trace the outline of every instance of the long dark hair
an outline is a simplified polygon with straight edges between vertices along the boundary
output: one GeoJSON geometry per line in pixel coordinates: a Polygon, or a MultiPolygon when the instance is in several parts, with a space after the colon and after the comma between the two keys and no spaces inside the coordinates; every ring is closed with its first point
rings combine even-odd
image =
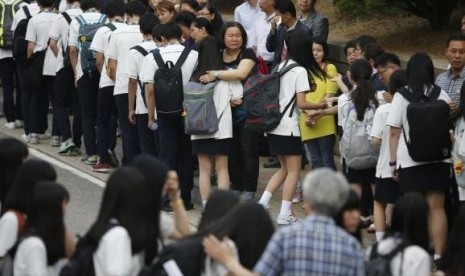
{"type": "Polygon", "coordinates": [[[465,257],[465,238],[464,234],[465,224],[465,206],[462,206],[457,217],[456,216],[455,222],[450,234],[446,248],[442,257],[439,265],[439,269],[443,271],[448,275],[464,275],[465,271],[465,267],[464,263],[465,257]]]}
{"type": "Polygon", "coordinates": [[[403,69],[398,69],[391,75],[388,87],[389,91],[390,94],[393,95],[400,89],[404,87],[407,83],[407,78],[406,71],[403,69]]]}
{"type": "Polygon", "coordinates": [[[410,244],[419,246],[428,251],[429,249],[428,216],[429,207],[424,197],[415,193],[411,193],[403,196],[397,201],[393,209],[391,225],[388,231],[388,235],[400,234],[411,243],[410,244]]]}
{"type": "Polygon", "coordinates": [[[434,84],[434,66],[432,61],[430,57],[425,53],[416,53],[408,61],[406,70],[407,74],[407,83],[408,87],[413,94],[415,98],[421,98],[425,93],[425,88],[431,88],[434,84]]]}
{"type": "MultiPolygon", "coordinates": [[[[357,210],[361,210],[361,203],[360,199],[356,193],[352,190],[351,190],[347,199],[347,200],[340,210],[334,218],[337,225],[341,228],[345,230],[346,230],[344,224],[344,214],[346,211],[357,210]]],[[[355,233],[348,233],[350,234],[356,238],[360,243],[362,242],[360,228],[360,224],[359,227],[355,233]]]]}
{"type": "Polygon", "coordinates": [[[111,219],[116,219],[121,226],[125,228],[131,238],[132,254],[138,253],[144,250],[147,245],[147,241],[151,239],[152,231],[152,219],[153,213],[150,209],[150,199],[149,192],[145,184],[145,179],[139,171],[133,168],[123,167],[112,173],[108,180],[97,219],[85,237],[88,237],[96,246],[107,230],[111,219]]]}
{"type": "Polygon", "coordinates": [[[23,161],[28,155],[28,149],[26,145],[22,142],[14,138],[1,138],[0,141],[0,201],[3,205],[5,202],[5,198],[7,194],[11,188],[16,172],[23,161]]]}
{"type": "Polygon", "coordinates": [[[452,118],[455,121],[461,118],[464,118],[465,120],[465,80],[462,84],[460,91],[460,100],[459,107],[456,112],[453,113],[452,118]]]}
{"type": "Polygon", "coordinates": [[[158,252],[158,242],[156,241],[162,240],[160,230],[160,213],[162,204],[161,201],[163,188],[166,181],[168,169],[166,165],[155,157],[148,155],[139,155],[132,161],[130,166],[138,170],[145,178],[145,184],[148,189],[150,194],[149,209],[151,214],[150,217],[150,221],[152,229],[152,234],[148,238],[148,242],[145,254],[146,263],[150,263],[157,254],[158,252]]]}
{"type": "Polygon", "coordinates": [[[203,18],[197,18],[192,21],[191,26],[194,26],[200,29],[203,28],[205,28],[206,33],[211,36],[215,36],[211,22],[207,19],[202,17],[203,18]]]}
{"type": "Polygon", "coordinates": [[[198,228],[199,231],[203,230],[207,226],[214,222],[223,217],[236,206],[239,202],[239,197],[230,191],[218,190],[211,194],[208,200],[199,223],[198,228]]]}
{"type": "Polygon", "coordinates": [[[313,41],[310,35],[302,31],[295,30],[288,33],[286,37],[286,44],[288,48],[287,53],[287,58],[293,60],[306,69],[311,72],[312,75],[324,80],[327,76],[326,72],[319,66],[315,59],[311,50],[313,46],[313,41]],[[307,48],[309,50],[303,50],[307,48]]]}
{"type": "Polygon", "coordinates": [[[69,201],[69,194],[65,188],[59,184],[51,181],[41,181],[34,186],[33,191],[33,205],[34,211],[29,214],[26,226],[26,233],[32,233],[36,234],[41,238],[45,245],[47,253],[47,259],[48,265],[52,265],[65,256],[65,231],[63,207],[63,203],[69,201]]]}
{"type": "Polygon", "coordinates": [[[47,162],[37,159],[29,159],[20,166],[17,172],[11,189],[7,195],[2,210],[2,214],[11,209],[14,209],[23,213],[29,217],[33,210],[32,201],[32,192],[35,185],[41,181],[55,181],[57,177],[55,169],[47,162]]]}
{"type": "Polygon", "coordinates": [[[366,111],[373,103],[377,108],[378,104],[378,101],[376,97],[376,89],[371,81],[372,67],[365,59],[358,59],[353,62],[350,68],[351,77],[356,84],[356,88],[351,92],[351,98],[355,108],[357,116],[357,120],[362,121],[364,117],[366,111]]]}

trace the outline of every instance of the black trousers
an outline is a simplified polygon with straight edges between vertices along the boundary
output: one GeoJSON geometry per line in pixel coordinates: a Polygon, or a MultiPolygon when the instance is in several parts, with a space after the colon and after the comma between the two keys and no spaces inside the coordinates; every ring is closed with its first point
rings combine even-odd
{"type": "Polygon", "coordinates": [[[95,74],[91,75],[85,73],[79,80],[77,85],[81,106],[82,126],[84,138],[84,143],[87,155],[97,155],[96,136],[96,129],[97,107],[97,101],[99,81],[99,74],[95,74]]]}
{"type": "Polygon", "coordinates": [[[16,120],[22,120],[21,95],[21,89],[18,77],[16,73],[16,66],[15,61],[11,58],[4,58],[0,60],[0,77],[2,82],[3,94],[3,112],[8,123],[9,122],[13,122],[16,120]],[[16,86],[16,99],[15,96],[15,84],[16,86]]]}
{"type": "Polygon", "coordinates": [[[97,119],[96,123],[97,129],[97,152],[100,158],[100,162],[108,164],[110,161],[110,156],[107,150],[114,150],[116,145],[116,108],[115,97],[113,96],[114,86],[110,86],[102,88],[98,91],[98,96],[97,119]]]}

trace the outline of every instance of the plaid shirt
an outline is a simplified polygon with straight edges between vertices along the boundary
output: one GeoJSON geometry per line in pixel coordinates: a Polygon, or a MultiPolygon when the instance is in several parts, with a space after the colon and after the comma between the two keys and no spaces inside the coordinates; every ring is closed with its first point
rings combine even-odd
{"type": "Polygon", "coordinates": [[[360,276],[365,275],[363,253],[359,242],[353,237],[337,226],[331,218],[317,215],[313,215],[308,217],[301,223],[279,229],[272,237],[259,261],[255,267],[254,272],[260,275],[291,275],[334,276],[360,276]]]}
{"type": "Polygon", "coordinates": [[[451,69],[449,69],[438,76],[436,80],[436,85],[437,85],[448,94],[452,101],[456,102],[459,106],[460,102],[460,91],[462,84],[465,80],[465,67],[464,67],[458,76],[452,77],[452,73],[451,69]]]}

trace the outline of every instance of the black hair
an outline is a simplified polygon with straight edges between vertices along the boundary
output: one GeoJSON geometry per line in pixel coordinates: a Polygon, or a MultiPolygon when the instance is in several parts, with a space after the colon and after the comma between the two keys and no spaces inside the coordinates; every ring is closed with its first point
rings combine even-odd
{"type": "Polygon", "coordinates": [[[363,52],[365,50],[365,46],[369,43],[377,43],[377,40],[373,37],[369,35],[361,35],[355,40],[356,44],[356,45],[360,46],[363,52]]]}
{"type": "Polygon", "coordinates": [[[154,26],[160,23],[158,17],[156,16],[152,13],[146,13],[142,15],[139,20],[139,26],[142,33],[142,34],[147,35],[151,35],[153,30],[154,26]]]}
{"type": "Polygon", "coordinates": [[[116,16],[124,16],[125,10],[125,6],[124,1],[120,0],[112,0],[108,2],[107,2],[104,7],[104,13],[110,18],[112,18],[116,16]]]}
{"type": "MultiPolygon", "coordinates": [[[[344,226],[344,212],[356,209],[354,210],[361,210],[361,203],[360,199],[356,193],[352,190],[350,190],[348,197],[345,203],[341,208],[334,218],[335,221],[338,226],[343,229],[346,230],[344,226]]],[[[354,236],[360,243],[362,242],[360,228],[360,224],[359,227],[355,233],[348,233],[354,236]]]]}
{"type": "Polygon", "coordinates": [[[85,11],[86,11],[93,8],[100,10],[101,9],[100,2],[97,0],[81,0],[81,5],[80,5],[82,10],[85,11]]]}
{"type": "Polygon", "coordinates": [[[456,112],[452,115],[452,118],[454,121],[460,119],[460,118],[464,118],[465,120],[465,81],[464,81],[461,86],[460,93],[460,100],[459,107],[456,112]]]}
{"type": "Polygon", "coordinates": [[[377,57],[381,55],[385,52],[383,47],[380,44],[376,43],[370,43],[366,44],[363,51],[364,57],[365,59],[374,61],[377,57]]]}
{"type": "Polygon", "coordinates": [[[182,35],[182,31],[178,24],[174,22],[170,22],[165,24],[160,24],[154,27],[152,34],[155,40],[161,41],[161,37],[163,37],[167,40],[178,39],[180,39],[182,35]],[[157,31],[155,34],[155,29],[157,29],[157,31]]]}
{"type": "Polygon", "coordinates": [[[356,88],[351,92],[351,98],[356,110],[357,116],[357,120],[362,121],[364,117],[366,111],[373,103],[377,108],[378,102],[376,96],[376,90],[371,80],[371,76],[373,69],[369,62],[364,59],[356,59],[352,64],[350,68],[351,77],[356,84],[356,88]]]}
{"type": "Polygon", "coordinates": [[[458,34],[453,34],[448,37],[446,46],[449,47],[450,43],[453,41],[460,41],[465,42],[465,35],[461,33],[456,33],[458,34]]]}
{"type": "Polygon", "coordinates": [[[153,27],[152,32],[152,36],[155,41],[162,41],[162,30],[164,26],[164,24],[157,24],[153,27]]]}
{"type": "Polygon", "coordinates": [[[133,159],[130,166],[136,169],[144,176],[146,188],[148,189],[150,195],[149,208],[152,215],[150,221],[152,229],[152,235],[148,237],[150,245],[145,251],[145,258],[147,263],[151,262],[157,254],[158,248],[157,240],[161,240],[160,227],[160,214],[162,203],[161,201],[162,197],[162,191],[166,181],[168,168],[165,164],[158,159],[152,156],[144,154],[145,155],[140,155],[133,159]]]}
{"type": "Polygon", "coordinates": [[[225,42],[225,37],[226,33],[229,28],[237,27],[240,30],[242,38],[242,50],[244,50],[246,48],[248,39],[247,34],[241,23],[235,22],[230,21],[225,23],[224,24],[221,31],[221,40],[224,47],[225,47],[224,40],[225,42]]]}
{"type": "Polygon", "coordinates": [[[190,27],[192,23],[196,18],[195,14],[192,13],[187,11],[182,11],[184,12],[181,12],[176,16],[174,20],[177,24],[185,27],[190,28],[190,27]]]}
{"type": "Polygon", "coordinates": [[[128,167],[122,167],[113,172],[109,178],[103,196],[99,213],[95,222],[85,237],[95,245],[97,245],[108,229],[111,219],[116,219],[119,225],[123,227],[128,233],[131,240],[131,253],[135,254],[143,251],[150,243],[146,243],[153,238],[152,218],[153,214],[149,202],[151,198],[145,182],[146,180],[138,170],[128,167]]]}
{"type": "Polygon", "coordinates": [[[204,2],[206,3],[202,3],[197,6],[196,11],[199,11],[205,8],[212,14],[215,14],[216,16],[217,10],[213,5],[213,4],[209,2],[204,2]]]}
{"type": "Polygon", "coordinates": [[[275,10],[279,11],[281,14],[290,13],[293,18],[294,16],[294,19],[297,15],[296,9],[294,3],[290,0],[275,0],[274,6],[275,10]]]}
{"type": "Polygon", "coordinates": [[[55,181],[57,177],[55,169],[47,162],[37,159],[29,159],[22,164],[18,169],[12,186],[6,197],[2,207],[2,212],[6,212],[7,210],[14,209],[23,213],[28,216],[34,211],[32,205],[32,190],[37,183],[41,181],[55,181]]]}
{"type": "Polygon", "coordinates": [[[209,225],[214,222],[223,217],[232,209],[239,203],[239,197],[230,191],[217,190],[209,196],[209,198],[205,206],[202,216],[198,225],[198,230],[200,231],[204,229],[209,225]]]}
{"type": "Polygon", "coordinates": [[[432,61],[430,57],[425,53],[416,53],[408,61],[406,70],[407,74],[407,83],[408,87],[413,94],[416,99],[424,95],[424,91],[425,87],[429,88],[434,85],[434,66],[432,61]]]}
{"type": "Polygon", "coordinates": [[[191,25],[196,27],[200,29],[201,28],[205,28],[206,33],[211,36],[214,36],[215,34],[211,23],[208,19],[204,18],[197,18],[192,21],[191,25]]]}
{"type": "Polygon", "coordinates": [[[124,9],[124,13],[130,16],[136,15],[141,16],[146,13],[147,10],[145,5],[142,2],[134,0],[133,1],[129,1],[125,6],[124,9]]]}
{"type": "Polygon", "coordinates": [[[327,76],[326,72],[318,65],[315,59],[311,50],[313,46],[313,41],[310,35],[302,31],[296,31],[290,31],[286,37],[286,44],[288,47],[287,58],[293,60],[303,67],[307,70],[311,72],[312,75],[317,77],[324,80],[327,76]],[[301,49],[309,49],[306,51],[301,49]]]}
{"type": "Polygon", "coordinates": [[[54,0],[37,0],[38,4],[42,7],[47,8],[53,7],[54,5],[54,0]]]}
{"type": "Polygon", "coordinates": [[[322,46],[323,50],[323,54],[324,54],[323,58],[323,62],[328,57],[329,53],[329,48],[327,42],[323,40],[318,38],[314,38],[312,42],[322,46]]]}
{"type": "Polygon", "coordinates": [[[0,138],[0,201],[3,205],[5,202],[5,198],[10,190],[13,183],[14,178],[18,169],[28,155],[28,149],[26,145],[18,139],[12,138],[6,137],[8,138],[0,138]]]}
{"type": "Polygon", "coordinates": [[[63,186],[52,181],[41,181],[35,185],[32,191],[33,197],[32,206],[34,211],[27,215],[26,229],[26,233],[32,232],[38,235],[44,243],[47,251],[47,261],[48,265],[52,265],[65,256],[65,229],[64,220],[63,203],[69,201],[69,193],[63,186]]]}
{"type": "Polygon", "coordinates": [[[355,40],[351,40],[347,42],[344,47],[344,53],[347,58],[347,52],[349,48],[355,48],[356,46],[356,42],[355,40]]]}
{"type": "Polygon", "coordinates": [[[186,4],[190,6],[193,10],[197,10],[199,6],[198,2],[195,0],[183,0],[182,2],[181,0],[180,6],[183,6],[181,5],[186,4]]]}
{"type": "Polygon", "coordinates": [[[453,226],[444,252],[438,266],[439,269],[446,273],[446,275],[464,275],[465,271],[465,266],[464,262],[465,258],[465,238],[463,229],[465,229],[465,206],[462,205],[456,218],[453,226]]]}
{"type": "Polygon", "coordinates": [[[397,233],[403,235],[404,238],[408,240],[411,245],[416,245],[421,247],[428,252],[429,248],[428,218],[428,212],[429,208],[425,198],[421,195],[414,193],[408,193],[401,197],[396,203],[393,209],[391,225],[387,232],[387,236],[393,235],[397,233]]]}
{"type": "Polygon", "coordinates": [[[398,69],[391,75],[388,87],[389,91],[388,92],[392,95],[394,95],[399,89],[404,87],[407,83],[407,75],[405,70],[403,69],[398,69]]]}
{"type": "Polygon", "coordinates": [[[375,58],[375,67],[376,67],[380,66],[385,68],[390,64],[394,64],[398,66],[399,67],[401,67],[401,63],[399,58],[396,54],[388,52],[385,52],[375,58]]]}

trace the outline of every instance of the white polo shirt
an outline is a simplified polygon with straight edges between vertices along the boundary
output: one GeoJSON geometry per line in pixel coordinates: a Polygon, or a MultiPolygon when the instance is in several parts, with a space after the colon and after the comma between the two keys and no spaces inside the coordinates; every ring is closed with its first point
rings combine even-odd
{"type": "Polygon", "coordinates": [[[51,11],[44,11],[32,17],[29,21],[25,38],[27,41],[35,43],[34,53],[39,51],[46,50],[43,68],[43,75],[48,76],[55,76],[56,72],[57,64],[57,59],[51,50],[48,46],[49,32],[50,27],[57,17],[57,14],[51,11]]]}
{"type": "Polygon", "coordinates": [[[6,211],[0,219],[0,258],[4,257],[6,254],[16,243],[18,235],[18,229],[19,225],[17,217],[13,211],[6,211]]]}
{"type": "MultiPolygon", "coordinates": [[[[128,55],[127,70],[125,71],[125,75],[127,78],[136,79],[139,77],[142,67],[142,63],[145,57],[140,53],[136,50],[130,50],[128,55]]],[[[145,105],[139,84],[138,83],[136,94],[136,103],[135,114],[148,114],[147,109],[145,105]]],[[[151,54],[150,52],[157,47],[154,41],[150,40],[151,41],[145,41],[140,44],[138,44],[151,54]]]]}
{"type": "MultiPolygon", "coordinates": [[[[63,68],[63,49],[66,49],[68,47],[69,35],[70,26],[63,15],[60,12],[50,28],[49,37],[57,41],[57,45],[59,50],[57,57],[57,72],[63,68]]],[[[80,8],[76,7],[68,10],[66,12],[70,17],[72,19],[79,15],[83,13],[83,12],[80,8]]]]}
{"type": "Polygon", "coordinates": [[[117,60],[116,78],[115,82],[114,95],[127,94],[128,92],[128,84],[129,78],[125,75],[128,67],[128,61],[129,51],[132,47],[137,45],[142,42],[143,38],[139,25],[130,25],[124,26],[114,31],[112,34],[107,48],[105,54],[106,57],[117,60]]]}
{"type": "MultiPolygon", "coordinates": [[[[16,28],[18,23],[22,20],[27,18],[25,13],[24,12],[23,8],[20,8],[15,15],[14,20],[13,18],[12,26],[11,30],[14,31],[16,28]]],[[[40,11],[40,7],[39,7],[37,2],[35,1],[31,2],[33,3],[27,4],[27,6],[28,10],[31,16],[33,16],[37,15],[40,11]]]]}
{"type": "MultiPolygon", "coordinates": [[[[110,28],[106,26],[101,26],[103,27],[99,28],[95,34],[91,44],[90,49],[95,51],[101,53],[105,54],[110,38],[112,32],[110,28]]],[[[108,58],[106,54],[104,58],[105,62],[101,72],[100,77],[99,87],[102,88],[115,85],[114,81],[110,79],[107,73],[106,67],[108,64],[108,58]]],[[[124,23],[112,22],[117,29],[124,26],[128,26],[124,23]]]]}
{"type": "Polygon", "coordinates": [[[274,57],[274,52],[269,52],[266,48],[266,40],[271,28],[271,20],[275,15],[274,13],[268,16],[263,12],[259,14],[257,19],[255,22],[254,30],[252,36],[250,36],[250,41],[251,39],[252,46],[256,48],[256,53],[257,57],[262,57],[266,61],[272,62],[274,57]]]}
{"type": "MultiPolygon", "coordinates": [[[[145,83],[154,83],[154,75],[158,67],[156,63],[152,54],[145,56],[140,74],[140,79],[145,83]]],[[[181,68],[183,77],[183,83],[184,85],[188,83],[197,64],[198,58],[198,52],[194,50],[191,50],[187,58],[183,64],[181,68]]],[[[160,48],[160,53],[166,64],[167,61],[171,61],[175,64],[185,47],[180,44],[174,44],[164,47],[160,48]]]]}
{"type": "MultiPolygon", "coordinates": [[[[79,43],[78,39],[79,35],[79,29],[80,25],[78,21],[74,18],[71,23],[70,26],[69,33],[68,46],[74,46],[78,48],[79,50],[79,43]]],[[[100,19],[102,15],[101,13],[92,11],[93,12],[89,12],[87,11],[82,14],[82,18],[87,22],[91,24],[97,23],[100,19]]],[[[76,68],[76,74],[77,74],[76,78],[79,79],[82,77],[83,73],[81,65],[81,58],[79,52],[78,54],[78,58],[76,68]]]]}
{"type": "Polygon", "coordinates": [[[375,115],[373,121],[371,132],[371,136],[377,138],[382,139],[380,150],[380,153],[376,168],[376,178],[391,178],[392,176],[391,169],[389,165],[390,159],[389,145],[390,127],[386,123],[387,118],[392,108],[392,103],[386,103],[388,104],[380,105],[376,110],[375,115]]]}
{"type": "MultiPolygon", "coordinates": [[[[234,14],[234,21],[240,23],[244,28],[246,32],[248,37],[251,38],[254,31],[255,22],[259,16],[263,13],[260,8],[257,1],[257,5],[253,6],[247,1],[236,7],[234,14]]],[[[251,40],[248,40],[247,48],[251,48],[253,45],[251,40]]],[[[267,35],[269,31],[268,28],[267,35]]]]}
{"type": "MultiPolygon", "coordinates": [[[[279,98],[280,112],[283,112],[285,108],[292,100],[296,93],[304,93],[310,90],[307,70],[299,66],[288,71],[281,77],[279,98]]],[[[291,105],[283,116],[280,123],[277,128],[269,132],[271,134],[285,136],[289,136],[300,137],[299,118],[299,108],[295,107],[292,114],[290,114],[292,107],[291,105]]],[[[278,66],[279,70],[283,69],[284,61],[278,66]]],[[[295,63],[293,60],[289,60],[288,65],[295,63]]]]}

